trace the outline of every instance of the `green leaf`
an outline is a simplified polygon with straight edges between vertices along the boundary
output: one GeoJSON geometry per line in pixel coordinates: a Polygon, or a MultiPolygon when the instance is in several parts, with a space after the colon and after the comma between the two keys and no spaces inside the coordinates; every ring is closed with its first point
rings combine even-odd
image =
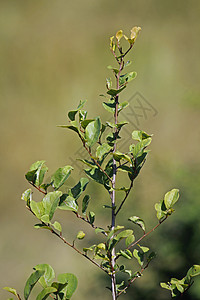
{"type": "Polygon", "coordinates": [[[136,216],[133,216],[128,219],[128,220],[134,223],[135,224],[139,225],[142,229],[144,232],[145,234],[145,225],[144,221],[140,218],[136,216]]]}
{"type": "Polygon", "coordinates": [[[77,239],[81,240],[85,237],[85,233],[83,231],[79,231],[76,237],[77,239]]]}
{"type": "Polygon", "coordinates": [[[18,296],[16,289],[9,287],[4,287],[3,289],[15,295],[16,296],[18,296]]]}
{"type": "Polygon", "coordinates": [[[101,233],[106,231],[102,228],[99,228],[99,227],[95,229],[95,232],[96,234],[101,233]]]}
{"type": "Polygon", "coordinates": [[[193,265],[188,271],[186,276],[189,277],[194,277],[200,275],[200,265],[193,265]]]}
{"type": "MultiPolygon", "coordinates": [[[[118,112],[122,111],[124,109],[129,106],[129,103],[127,101],[123,101],[125,102],[119,103],[118,108],[118,112]]],[[[124,122],[124,124],[127,124],[127,122],[124,122]]]]}
{"type": "Polygon", "coordinates": [[[106,78],[106,85],[107,89],[110,89],[112,87],[112,83],[111,78],[106,78]]]}
{"type": "Polygon", "coordinates": [[[73,125],[59,125],[56,127],[66,128],[76,132],[76,133],[80,134],[79,131],[78,127],[73,125]]]}
{"type": "Polygon", "coordinates": [[[50,294],[53,293],[57,292],[57,289],[53,287],[47,287],[43,289],[38,295],[36,299],[37,300],[43,300],[47,299],[50,294]]]}
{"type": "Polygon", "coordinates": [[[163,200],[159,201],[161,202],[155,204],[155,208],[157,212],[157,216],[158,220],[160,220],[164,217],[166,216],[166,208],[163,200]]]}
{"type": "Polygon", "coordinates": [[[51,192],[46,195],[43,199],[43,203],[45,211],[46,212],[44,213],[49,215],[49,219],[51,220],[58,205],[60,200],[61,195],[62,197],[62,192],[60,191],[54,191],[56,192],[51,192]]]}
{"type": "Polygon", "coordinates": [[[139,250],[135,249],[134,248],[133,255],[137,260],[140,266],[142,266],[144,262],[144,252],[140,252],[139,250]]]}
{"type": "Polygon", "coordinates": [[[68,210],[77,212],[78,210],[78,206],[75,200],[72,196],[70,196],[67,194],[63,194],[60,199],[60,202],[58,208],[62,210],[68,210]]]}
{"type": "Polygon", "coordinates": [[[138,244],[139,248],[141,249],[143,253],[145,253],[149,251],[149,248],[144,246],[142,246],[138,244]]]}
{"type": "Polygon", "coordinates": [[[71,189],[69,193],[73,196],[74,199],[78,199],[83,192],[85,191],[86,187],[89,182],[88,178],[82,177],[84,178],[81,178],[79,182],[71,189]]]}
{"type": "Polygon", "coordinates": [[[42,217],[45,213],[45,211],[44,206],[42,202],[36,202],[32,200],[30,203],[31,210],[32,210],[35,215],[38,219],[41,219],[42,217]]]}
{"type": "Polygon", "coordinates": [[[30,204],[32,192],[31,189],[27,189],[22,195],[21,198],[22,200],[26,201],[28,207],[30,207],[30,204]]]}
{"type": "Polygon", "coordinates": [[[53,180],[53,188],[54,186],[55,190],[57,190],[63,185],[71,173],[71,171],[74,169],[70,166],[67,166],[60,168],[52,175],[51,180],[52,182],[53,180]]]}
{"type": "Polygon", "coordinates": [[[81,124],[82,128],[85,129],[89,123],[94,122],[92,121],[96,121],[93,119],[87,119],[81,122],[81,124]]]}
{"type": "Polygon", "coordinates": [[[132,244],[135,240],[135,236],[133,234],[127,237],[125,242],[127,247],[132,244]]]}
{"type": "Polygon", "coordinates": [[[39,229],[47,229],[51,231],[52,230],[50,226],[47,226],[43,224],[36,224],[35,223],[34,228],[39,229]]]}
{"type": "Polygon", "coordinates": [[[84,101],[80,100],[80,102],[76,110],[70,111],[69,110],[68,116],[71,121],[74,121],[75,119],[75,117],[78,111],[83,107],[87,100],[82,100],[84,101]]]}
{"type": "Polygon", "coordinates": [[[107,95],[108,94],[114,97],[124,90],[126,87],[126,86],[121,87],[123,88],[117,89],[111,89],[107,91],[107,95]]]}
{"type": "Polygon", "coordinates": [[[49,170],[48,169],[45,164],[45,162],[43,159],[42,161],[38,161],[32,164],[29,170],[26,174],[25,176],[28,181],[31,182],[38,187],[42,184],[44,177],[45,173],[49,170]]]}
{"type": "Polygon", "coordinates": [[[31,292],[33,288],[37,282],[44,273],[45,271],[38,270],[36,271],[35,272],[31,274],[27,281],[25,285],[24,292],[24,296],[25,300],[27,300],[28,299],[31,292]]]}
{"type": "Polygon", "coordinates": [[[153,138],[149,138],[145,139],[140,142],[139,142],[135,145],[131,145],[130,150],[132,153],[134,158],[136,158],[140,155],[141,155],[144,149],[151,143],[152,139],[153,138]]]}
{"type": "Polygon", "coordinates": [[[62,227],[60,223],[56,221],[52,224],[53,226],[57,231],[62,232],[62,227]]]}
{"type": "Polygon", "coordinates": [[[100,134],[101,126],[101,122],[99,117],[98,116],[95,120],[95,121],[89,123],[86,128],[85,131],[85,137],[87,141],[87,145],[90,147],[91,147],[98,141],[100,134]]]}
{"type": "Polygon", "coordinates": [[[78,283],[76,276],[70,273],[65,273],[63,274],[59,274],[58,277],[58,282],[62,283],[63,284],[68,283],[66,287],[66,288],[63,289],[61,295],[62,293],[62,298],[60,298],[64,300],[66,299],[70,299],[75,291],[77,287],[77,283],[78,283]]]}
{"type": "Polygon", "coordinates": [[[136,130],[132,132],[132,138],[133,140],[137,140],[141,142],[143,140],[148,138],[152,136],[153,135],[150,135],[145,132],[141,130],[140,131],[136,130]]]}
{"type": "Polygon", "coordinates": [[[111,102],[106,103],[108,102],[103,102],[102,104],[103,106],[108,112],[113,113],[115,112],[115,108],[116,106],[115,101],[111,101],[111,102]]]}
{"type": "Polygon", "coordinates": [[[151,252],[147,258],[147,262],[149,263],[150,261],[156,257],[156,253],[155,252],[151,252]]]}
{"type": "Polygon", "coordinates": [[[96,155],[99,160],[102,160],[104,156],[110,152],[112,148],[112,147],[107,144],[108,143],[103,143],[103,144],[97,147],[96,151],[96,155]]]}
{"type": "Polygon", "coordinates": [[[90,224],[93,224],[95,220],[95,213],[91,211],[90,213],[89,211],[89,220],[90,224]]]}
{"type": "Polygon", "coordinates": [[[164,198],[164,202],[167,209],[168,209],[172,208],[174,204],[178,201],[179,195],[179,190],[177,189],[172,189],[172,190],[166,193],[164,198]]]}
{"type": "Polygon", "coordinates": [[[124,31],[120,30],[116,33],[116,38],[119,42],[120,40],[123,36],[123,32],[124,31]]]}
{"type": "Polygon", "coordinates": [[[117,234],[116,236],[117,240],[124,239],[122,238],[126,238],[131,235],[132,235],[133,231],[133,230],[126,229],[128,230],[124,230],[117,234]]]}
{"type": "Polygon", "coordinates": [[[116,161],[121,161],[119,160],[123,159],[131,163],[131,158],[127,155],[118,151],[117,151],[113,153],[113,156],[116,161]]]}
{"type": "Polygon", "coordinates": [[[120,76],[119,81],[120,86],[125,84],[136,78],[137,74],[136,72],[131,72],[120,76]]]}
{"type": "Polygon", "coordinates": [[[53,279],[54,277],[55,279],[55,273],[53,269],[50,265],[46,264],[39,264],[34,267],[34,269],[37,271],[43,271],[44,273],[39,280],[39,283],[43,286],[41,287],[45,288],[51,284],[53,279]]]}
{"type": "Polygon", "coordinates": [[[87,210],[90,198],[90,196],[89,195],[85,195],[82,202],[82,212],[85,216],[87,210]]]}
{"type": "Polygon", "coordinates": [[[107,176],[99,169],[95,167],[91,169],[86,169],[84,170],[87,175],[93,180],[99,183],[100,184],[105,185],[109,183],[109,180],[107,176]]]}
{"type": "Polygon", "coordinates": [[[120,250],[120,255],[127,259],[131,259],[132,258],[132,254],[129,250],[125,249],[127,250],[120,250]]]}

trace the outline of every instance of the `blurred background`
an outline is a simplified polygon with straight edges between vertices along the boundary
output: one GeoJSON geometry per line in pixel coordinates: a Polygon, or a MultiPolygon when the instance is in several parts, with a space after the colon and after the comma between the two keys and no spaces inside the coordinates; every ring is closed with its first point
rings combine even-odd
{"type": "MultiPolygon", "coordinates": [[[[138,122],[130,115],[132,125],[154,134],[150,155],[139,177],[135,182],[134,190],[124,208],[123,218],[128,219],[132,214],[144,218],[149,229],[157,223],[154,204],[160,200],[167,191],[173,188],[179,188],[181,197],[174,214],[156,231],[143,242],[157,253],[157,258],[145,272],[145,276],[138,280],[121,299],[166,300],[171,298],[169,292],[160,288],[159,283],[174,277],[181,279],[192,265],[200,263],[200,156],[199,152],[200,140],[200,91],[199,87],[200,71],[200,23],[199,18],[200,4],[199,0],[170,0],[166,1],[154,0],[145,1],[141,0],[57,1],[50,0],[36,1],[12,0],[6,1],[0,0],[0,122],[1,142],[0,155],[1,159],[0,178],[1,186],[0,239],[0,299],[7,299],[10,295],[1,288],[7,286],[15,287],[22,295],[24,285],[34,266],[40,263],[49,263],[57,273],[72,272],[78,277],[78,289],[72,299],[110,299],[109,291],[103,287],[108,285],[105,276],[46,231],[38,231],[32,227],[38,221],[26,210],[24,202],[20,200],[22,192],[29,187],[23,176],[33,162],[45,159],[49,169],[49,176],[59,167],[72,163],[80,145],[74,134],[55,125],[67,123],[67,112],[76,107],[80,99],[88,99],[86,107],[90,112],[91,117],[102,114],[104,120],[109,117],[102,107],[100,94],[105,93],[105,78],[111,76],[107,66],[114,63],[109,47],[109,38],[121,28],[128,35],[131,28],[137,25],[143,28],[130,57],[133,61],[129,71],[137,71],[138,75],[124,94],[123,100],[131,100],[133,109],[137,99],[131,97],[139,92],[141,102],[151,108],[146,115],[142,112],[138,122]]],[[[71,240],[79,229],[89,229],[68,212],[61,212],[56,215],[63,226],[64,235],[71,240]]],[[[107,216],[102,207],[106,202],[100,185],[90,183],[88,190],[93,193],[91,208],[97,207],[97,225],[103,225],[107,216]]],[[[200,280],[198,279],[183,299],[199,300],[200,290],[200,280]]],[[[68,182],[73,185],[79,180],[80,164],[68,182]]],[[[85,240],[92,243],[92,235],[85,240]]],[[[38,195],[35,190],[34,197],[38,195]]]]}

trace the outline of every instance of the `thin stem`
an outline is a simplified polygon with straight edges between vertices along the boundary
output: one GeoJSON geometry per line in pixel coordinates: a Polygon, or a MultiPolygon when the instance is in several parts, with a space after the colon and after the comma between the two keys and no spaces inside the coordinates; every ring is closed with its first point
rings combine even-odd
{"type": "Polygon", "coordinates": [[[133,186],[133,181],[131,181],[131,183],[128,191],[127,191],[125,196],[118,209],[115,214],[117,217],[117,215],[121,209],[123,205],[128,197],[133,186]]]}
{"type": "Polygon", "coordinates": [[[98,162],[94,159],[90,150],[86,147],[85,142],[81,139],[83,143],[84,148],[86,149],[90,156],[92,160],[98,167],[107,177],[112,184],[112,179],[110,177],[103,169],[98,162]]]}
{"type": "Polygon", "coordinates": [[[142,268],[140,272],[137,273],[139,273],[137,277],[135,277],[129,281],[128,285],[122,290],[117,294],[117,299],[122,293],[126,292],[126,291],[137,278],[141,276],[144,271],[148,266],[148,264],[143,268],[142,268]]]}
{"type": "Polygon", "coordinates": [[[42,190],[33,183],[29,181],[30,184],[40,192],[44,194],[45,195],[48,193],[42,190]]]}
{"type": "MultiPolygon", "coordinates": [[[[78,214],[77,212],[73,211],[73,213],[77,216],[75,217],[79,218],[90,225],[91,227],[95,229],[100,228],[96,226],[92,223],[93,224],[91,224],[88,219],[89,218],[85,218],[85,217],[78,214]]],[[[105,235],[106,237],[107,235],[108,234],[104,231],[100,232],[105,235]]]]}

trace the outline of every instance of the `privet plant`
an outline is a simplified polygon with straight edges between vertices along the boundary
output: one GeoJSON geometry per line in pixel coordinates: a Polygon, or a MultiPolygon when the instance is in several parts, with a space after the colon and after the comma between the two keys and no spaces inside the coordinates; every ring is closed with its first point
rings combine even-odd
{"type": "MultiPolygon", "coordinates": [[[[44,194],[41,202],[33,200],[33,193],[31,189],[26,190],[22,196],[28,210],[35,216],[38,221],[35,228],[48,230],[52,233],[67,246],[71,248],[107,275],[110,279],[111,298],[115,300],[128,291],[129,287],[139,278],[140,278],[156,254],[143,244],[143,240],[166,220],[174,211],[174,206],[179,197],[179,189],[173,189],[165,194],[164,199],[155,204],[158,222],[152,229],[146,230],[145,222],[139,217],[134,215],[129,217],[131,230],[118,223],[118,216],[122,211],[125,203],[133,187],[134,182],[144,165],[148,155],[148,148],[152,140],[152,136],[143,131],[133,130],[132,135],[132,142],[126,152],[120,152],[118,148],[118,142],[121,137],[121,130],[128,122],[119,120],[120,112],[128,107],[128,102],[119,101],[122,93],[136,76],[136,72],[125,72],[131,62],[127,60],[127,56],[132,50],[141,28],[133,27],[129,38],[120,30],[110,38],[110,49],[116,63],[117,67],[107,67],[112,71],[115,82],[114,87],[110,78],[106,79],[107,94],[104,99],[103,106],[113,117],[113,121],[103,124],[99,116],[92,118],[88,118],[88,114],[84,107],[86,101],[81,101],[76,109],[69,112],[68,115],[70,124],[59,126],[75,132],[85,150],[86,158],[79,160],[84,164],[86,177],[81,178],[76,185],[66,190],[64,184],[74,168],[68,165],[60,168],[52,175],[49,183],[43,180],[48,169],[44,161],[38,161],[31,165],[30,169],[25,176],[28,181],[39,193],[44,194]],[[57,209],[66,210],[66,213],[73,213],[94,230],[94,234],[100,236],[100,243],[86,246],[78,249],[76,241],[84,239],[85,233],[81,230],[69,240],[62,235],[62,225],[53,217],[57,209]],[[103,209],[110,210],[110,217],[108,224],[96,227],[95,222],[95,213],[89,210],[90,195],[84,193],[90,180],[98,182],[107,193],[107,203],[102,203],[103,209]],[[125,267],[126,261],[137,260],[138,267],[135,271],[125,267]],[[126,178],[126,186],[120,186],[119,173],[123,173],[126,178]],[[134,226],[139,226],[142,234],[136,238],[133,230],[134,226]],[[126,50],[121,46],[125,43],[126,50]],[[120,281],[123,275],[125,280],[120,281]]],[[[34,271],[27,280],[24,291],[24,299],[27,300],[35,284],[40,284],[42,288],[36,299],[70,299],[77,286],[77,278],[72,274],[66,273],[58,275],[57,281],[53,281],[55,275],[52,267],[46,264],[34,266],[34,271]]],[[[189,270],[184,278],[180,280],[173,278],[167,283],[161,283],[161,287],[169,289],[174,297],[182,294],[191,286],[194,277],[200,274],[200,265],[194,265],[189,270]]],[[[22,299],[15,289],[6,287],[5,289],[14,294],[18,299],[22,299]]],[[[34,199],[38,196],[34,194],[34,199]]]]}

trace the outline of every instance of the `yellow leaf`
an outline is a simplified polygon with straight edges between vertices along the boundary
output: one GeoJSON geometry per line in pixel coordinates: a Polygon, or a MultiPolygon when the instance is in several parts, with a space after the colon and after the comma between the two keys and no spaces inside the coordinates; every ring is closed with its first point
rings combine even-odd
{"type": "Polygon", "coordinates": [[[119,43],[120,40],[123,36],[123,32],[124,31],[120,30],[116,33],[116,37],[119,43]]]}

